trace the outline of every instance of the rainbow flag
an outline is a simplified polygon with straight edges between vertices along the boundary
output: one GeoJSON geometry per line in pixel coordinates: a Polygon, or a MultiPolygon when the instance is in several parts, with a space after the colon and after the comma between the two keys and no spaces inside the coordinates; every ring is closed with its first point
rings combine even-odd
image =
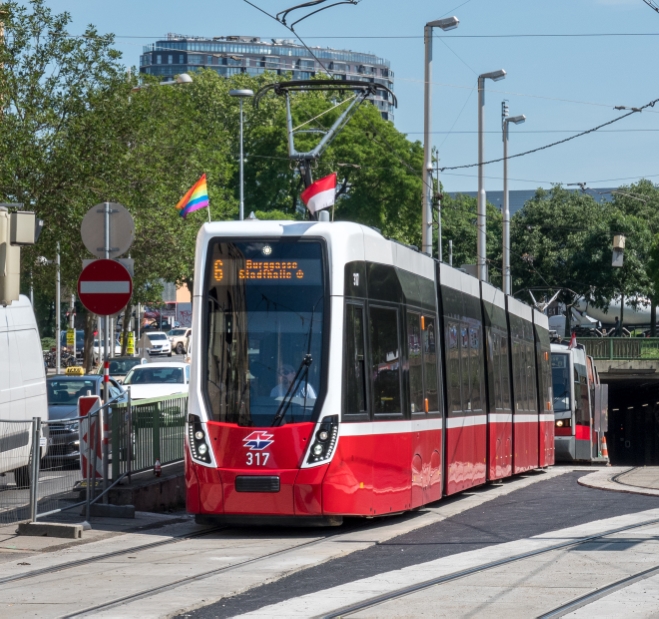
{"type": "Polygon", "coordinates": [[[203,174],[202,176],[181,199],[175,207],[180,211],[180,216],[184,218],[190,213],[205,208],[209,208],[209,199],[206,178],[206,174],[203,174]]]}

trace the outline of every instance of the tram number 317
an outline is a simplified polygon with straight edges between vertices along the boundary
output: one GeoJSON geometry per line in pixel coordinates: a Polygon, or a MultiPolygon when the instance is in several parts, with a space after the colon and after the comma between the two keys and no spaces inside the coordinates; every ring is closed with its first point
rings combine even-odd
{"type": "Polygon", "coordinates": [[[270,454],[266,452],[262,453],[256,452],[257,453],[249,452],[246,455],[246,462],[247,466],[265,466],[269,458],[270,454]]]}

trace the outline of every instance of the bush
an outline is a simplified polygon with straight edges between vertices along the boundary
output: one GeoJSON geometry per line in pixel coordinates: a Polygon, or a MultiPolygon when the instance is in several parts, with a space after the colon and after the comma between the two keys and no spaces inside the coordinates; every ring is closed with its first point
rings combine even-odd
{"type": "Polygon", "coordinates": [[[50,351],[51,349],[52,348],[56,346],[56,339],[52,337],[45,337],[41,339],[42,350],[45,351],[50,351]]]}

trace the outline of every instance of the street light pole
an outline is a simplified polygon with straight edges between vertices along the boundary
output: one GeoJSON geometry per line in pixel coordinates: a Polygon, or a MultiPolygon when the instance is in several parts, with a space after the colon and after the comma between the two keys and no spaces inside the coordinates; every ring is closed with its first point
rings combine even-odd
{"type": "Polygon", "coordinates": [[[484,88],[486,79],[490,79],[494,81],[498,81],[505,78],[506,74],[505,70],[497,71],[483,74],[478,77],[478,103],[479,107],[478,120],[478,191],[477,240],[477,267],[478,279],[482,281],[487,281],[486,235],[486,194],[484,186],[484,172],[483,168],[484,154],[484,122],[485,100],[484,88]]]}
{"type": "MultiPolygon", "coordinates": [[[[424,85],[424,160],[422,184],[423,188],[422,209],[422,251],[428,255],[432,256],[432,195],[433,191],[432,176],[432,144],[431,140],[432,120],[432,112],[431,108],[432,98],[432,34],[433,28],[437,27],[445,31],[457,28],[459,21],[457,17],[453,17],[429,22],[424,26],[425,60],[424,85]]],[[[441,240],[441,218],[439,224],[439,234],[441,240]]]]}
{"type": "Polygon", "coordinates": [[[503,262],[502,266],[503,286],[504,293],[508,295],[512,294],[512,288],[510,262],[510,215],[509,202],[508,179],[508,145],[509,123],[519,124],[524,123],[527,118],[523,115],[513,117],[504,117],[503,122],[503,147],[504,151],[503,158],[503,221],[503,262]]]}
{"type": "Polygon", "coordinates": [[[245,98],[254,96],[254,91],[247,89],[241,89],[239,90],[230,90],[229,94],[230,96],[239,98],[240,108],[240,195],[239,218],[240,220],[244,220],[244,131],[243,108],[243,101],[245,98]]]}
{"type": "Polygon", "coordinates": [[[56,250],[56,374],[61,374],[61,284],[60,261],[60,245],[57,241],[56,250]]]}

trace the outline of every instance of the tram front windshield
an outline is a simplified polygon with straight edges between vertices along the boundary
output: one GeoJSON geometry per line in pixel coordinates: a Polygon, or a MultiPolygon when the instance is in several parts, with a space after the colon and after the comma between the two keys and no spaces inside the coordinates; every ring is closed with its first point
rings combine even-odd
{"type": "Polygon", "coordinates": [[[323,383],[323,325],[325,306],[323,252],[321,242],[296,239],[261,242],[214,240],[209,248],[205,308],[206,350],[202,353],[205,357],[206,395],[214,420],[248,426],[264,427],[313,420],[317,414],[316,406],[323,383]]]}
{"type": "Polygon", "coordinates": [[[570,395],[571,385],[571,379],[569,363],[569,355],[560,353],[552,353],[552,371],[553,397],[554,412],[563,412],[571,410],[571,399],[570,395]]]}

